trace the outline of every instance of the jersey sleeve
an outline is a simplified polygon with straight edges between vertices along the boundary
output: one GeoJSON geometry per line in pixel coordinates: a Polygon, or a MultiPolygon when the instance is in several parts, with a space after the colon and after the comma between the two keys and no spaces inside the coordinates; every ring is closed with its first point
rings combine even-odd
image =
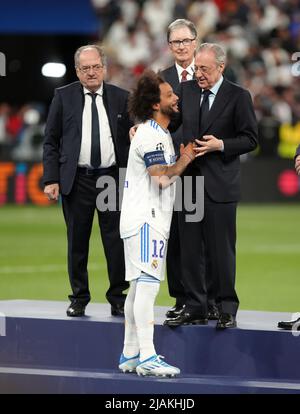
{"type": "Polygon", "coordinates": [[[141,135],[139,144],[137,150],[140,156],[145,162],[146,168],[150,167],[154,165],[162,164],[163,165],[167,164],[165,157],[165,150],[164,145],[159,134],[153,128],[149,127],[145,127],[140,131],[141,135]]]}

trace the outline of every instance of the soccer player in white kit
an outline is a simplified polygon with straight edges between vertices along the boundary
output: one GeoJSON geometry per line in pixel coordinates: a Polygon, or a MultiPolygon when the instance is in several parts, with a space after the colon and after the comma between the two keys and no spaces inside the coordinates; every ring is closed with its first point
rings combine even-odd
{"type": "Polygon", "coordinates": [[[124,372],[135,372],[139,375],[174,376],[180,373],[179,369],[166,363],[156,352],[153,341],[154,327],[154,303],[159,290],[160,283],[164,278],[166,253],[175,195],[175,180],[195,158],[193,144],[189,143],[185,148],[182,143],[180,150],[180,156],[176,162],[172,138],[167,128],[173,115],[178,111],[177,103],[179,98],[173,93],[172,87],[152,71],[148,71],[143,74],[130,98],[129,109],[131,114],[142,122],[138,127],[130,147],[121,212],[120,227],[120,233],[124,243],[126,271],[126,280],[131,281],[125,304],[125,330],[124,345],[118,368],[124,372]]]}

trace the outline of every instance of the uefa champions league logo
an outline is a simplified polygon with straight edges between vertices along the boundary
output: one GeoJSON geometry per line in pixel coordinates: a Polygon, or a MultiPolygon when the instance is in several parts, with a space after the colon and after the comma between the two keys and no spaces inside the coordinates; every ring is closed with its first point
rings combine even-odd
{"type": "Polygon", "coordinates": [[[6,76],[6,57],[4,53],[0,52],[0,76],[2,77],[6,76]]]}
{"type": "Polygon", "coordinates": [[[163,151],[164,150],[164,146],[163,143],[158,143],[156,146],[156,150],[159,151],[163,151]]]}

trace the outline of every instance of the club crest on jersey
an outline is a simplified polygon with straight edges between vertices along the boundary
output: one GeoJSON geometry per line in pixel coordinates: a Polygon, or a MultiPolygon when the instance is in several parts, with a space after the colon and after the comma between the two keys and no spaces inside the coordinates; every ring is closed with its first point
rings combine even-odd
{"type": "Polygon", "coordinates": [[[151,266],[153,269],[157,269],[158,265],[158,263],[157,259],[153,259],[151,266]]]}
{"type": "Polygon", "coordinates": [[[159,150],[164,151],[164,147],[163,143],[158,143],[156,146],[156,150],[159,150]]]}

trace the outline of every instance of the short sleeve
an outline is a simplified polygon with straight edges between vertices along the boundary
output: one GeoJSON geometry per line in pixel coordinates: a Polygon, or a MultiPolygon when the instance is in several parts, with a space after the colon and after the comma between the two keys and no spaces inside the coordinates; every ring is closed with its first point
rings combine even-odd
{"type": "Polygon", "coordinates": [[[164,144],[159,133],[152,128],[144,128],[140,131],[139,144],[137,150],[140,156],[144,161],[147,168],[153,165],[162,164],[167,164],[165,157],[165,151],[164,144]]]}

